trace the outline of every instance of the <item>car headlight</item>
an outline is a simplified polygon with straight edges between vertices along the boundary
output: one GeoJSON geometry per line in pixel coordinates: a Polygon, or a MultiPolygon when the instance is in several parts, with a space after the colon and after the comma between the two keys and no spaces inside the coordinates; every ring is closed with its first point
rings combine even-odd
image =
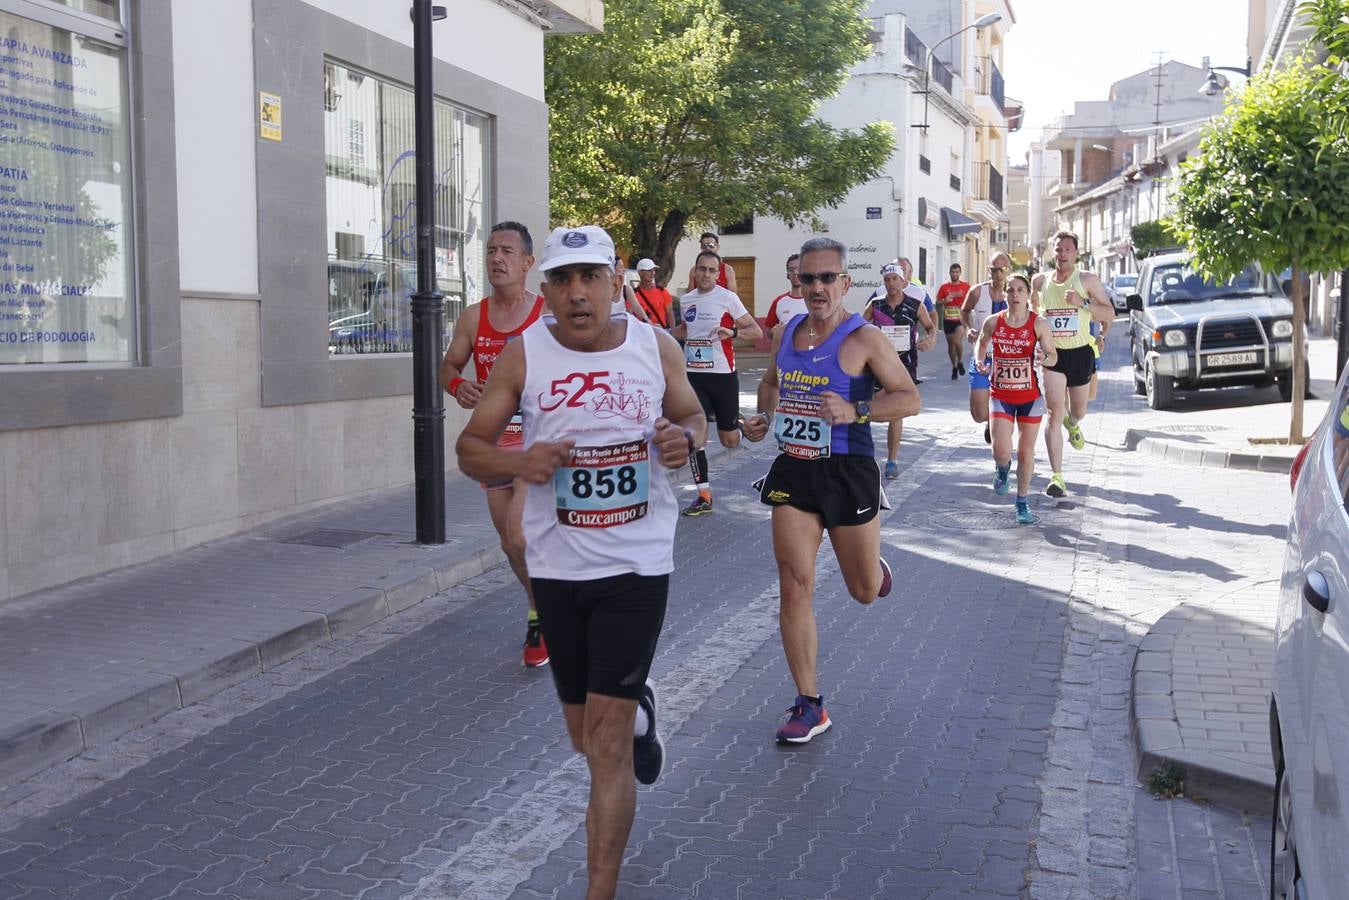
{"type": "Polygon", "coordinates": [[[1284,339],[1291,338],[1293,331],[1293,323],[1289,320],[1277,320],[1273,322],[1271,329],[1271,335],[1277,339],[1284,339]]]}
{"type": "Polygon", "coordinates": [[[1163,341],[1166,346],[1171,347],[1182,347],[1187,345],[1187,338],[1185,332],[1180,329],[1173,329],[1163,333],[1163,341]]]}

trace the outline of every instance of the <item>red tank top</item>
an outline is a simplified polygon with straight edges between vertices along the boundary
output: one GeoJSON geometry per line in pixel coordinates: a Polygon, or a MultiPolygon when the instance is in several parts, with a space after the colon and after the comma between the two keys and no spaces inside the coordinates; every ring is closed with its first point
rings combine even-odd
{"type": "Polygon", "coordinates": [[[534,305],[527,317],[517,328],[507,332],[498,331],[492,324],[488,312],[488,300],[484,300],[480,307],[477,330],[473,344],[472,353],[478,383],[485,383],[498,356],[510,340],[520,335],[523,330],[538,319],[544,306],[544,298],[537,295],[534,305]]]}
{"type": "Polygon", "coordinates": [[[1007,324],[1005,311],[997,314],[997,323],[992,334],[992,370],[990,380],[990,395],[996,399],[1017,405],[1033,401],[1041,396],[1034,356],[1037,340],[1035,333],[1036,314],[1031,310],[1025,323],[1018,328],[1007,324]]]}

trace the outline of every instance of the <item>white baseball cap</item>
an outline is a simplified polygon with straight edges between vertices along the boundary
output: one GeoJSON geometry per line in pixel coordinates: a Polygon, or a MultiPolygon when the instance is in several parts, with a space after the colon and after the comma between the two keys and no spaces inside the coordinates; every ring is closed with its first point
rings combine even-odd
{"type": "Polygon", "coordinates": [[[638,261],[636,268],[638,272],[658,269],[657,268],[657,264],[652,260],[648,258],[644,258],[638,261]]]}
{"type": "Polygon", "coordinates": [[[613,269],[615,265],[615,251],[614,242],[604,229],[592,224],[573,228],[560,227],[553,230],[545,241],[542,260],[538,267],[542,273],[558,267],[576,264],[603,265],[613,269]]]}

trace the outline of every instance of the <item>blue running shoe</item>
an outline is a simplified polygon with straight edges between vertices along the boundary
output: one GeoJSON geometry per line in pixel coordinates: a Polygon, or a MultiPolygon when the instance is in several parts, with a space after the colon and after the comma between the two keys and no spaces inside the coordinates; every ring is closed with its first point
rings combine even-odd
{"type": "Polygon", "coordinates": [[[1009,492],[1009,478],[1010,472],[1006,474],[995,471],[995,478],[993,488],[996,495],[1007,495],[1009,492]]]}
{"type": "Polygon", "coordinates": [[[788,709],[789,718],[785,724],[779,728],[776,735],[778,742],[800,744],[809,742],[813,737],[829,729],[832,723],[823,705],[823,696],[817,702],[803,695],[798,695],[794,705],[788,709]]]}
{"type": "Polygon", "coordinates": [[[1019,524],[1032,524],[1036,521],[1029,508],[1028,500],[1022,499],[1016,500],[1016,519],[1019,524]]]}
{"type": "Polygon", "coordinates": [[[898,475],[897,461],[886,461],[884,468],[884,478],[888,480],[896,479],[898,475]]]}

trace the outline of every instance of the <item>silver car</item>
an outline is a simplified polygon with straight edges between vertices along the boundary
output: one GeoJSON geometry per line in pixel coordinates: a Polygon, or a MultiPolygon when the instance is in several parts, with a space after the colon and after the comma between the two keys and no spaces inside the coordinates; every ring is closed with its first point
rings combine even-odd
{"type": "Polygon", "coordinates": [[[1276,777],[1271,856],[1271,897],[1320,899],[1346,897],[1346,873],[1349,869],[1349,368],[1345,366],[1325,419],[1297,457],[1292,473],[1294,497],[1275,633],[1273,693],[1270,704],[1271,741],[1276,777]]]}

